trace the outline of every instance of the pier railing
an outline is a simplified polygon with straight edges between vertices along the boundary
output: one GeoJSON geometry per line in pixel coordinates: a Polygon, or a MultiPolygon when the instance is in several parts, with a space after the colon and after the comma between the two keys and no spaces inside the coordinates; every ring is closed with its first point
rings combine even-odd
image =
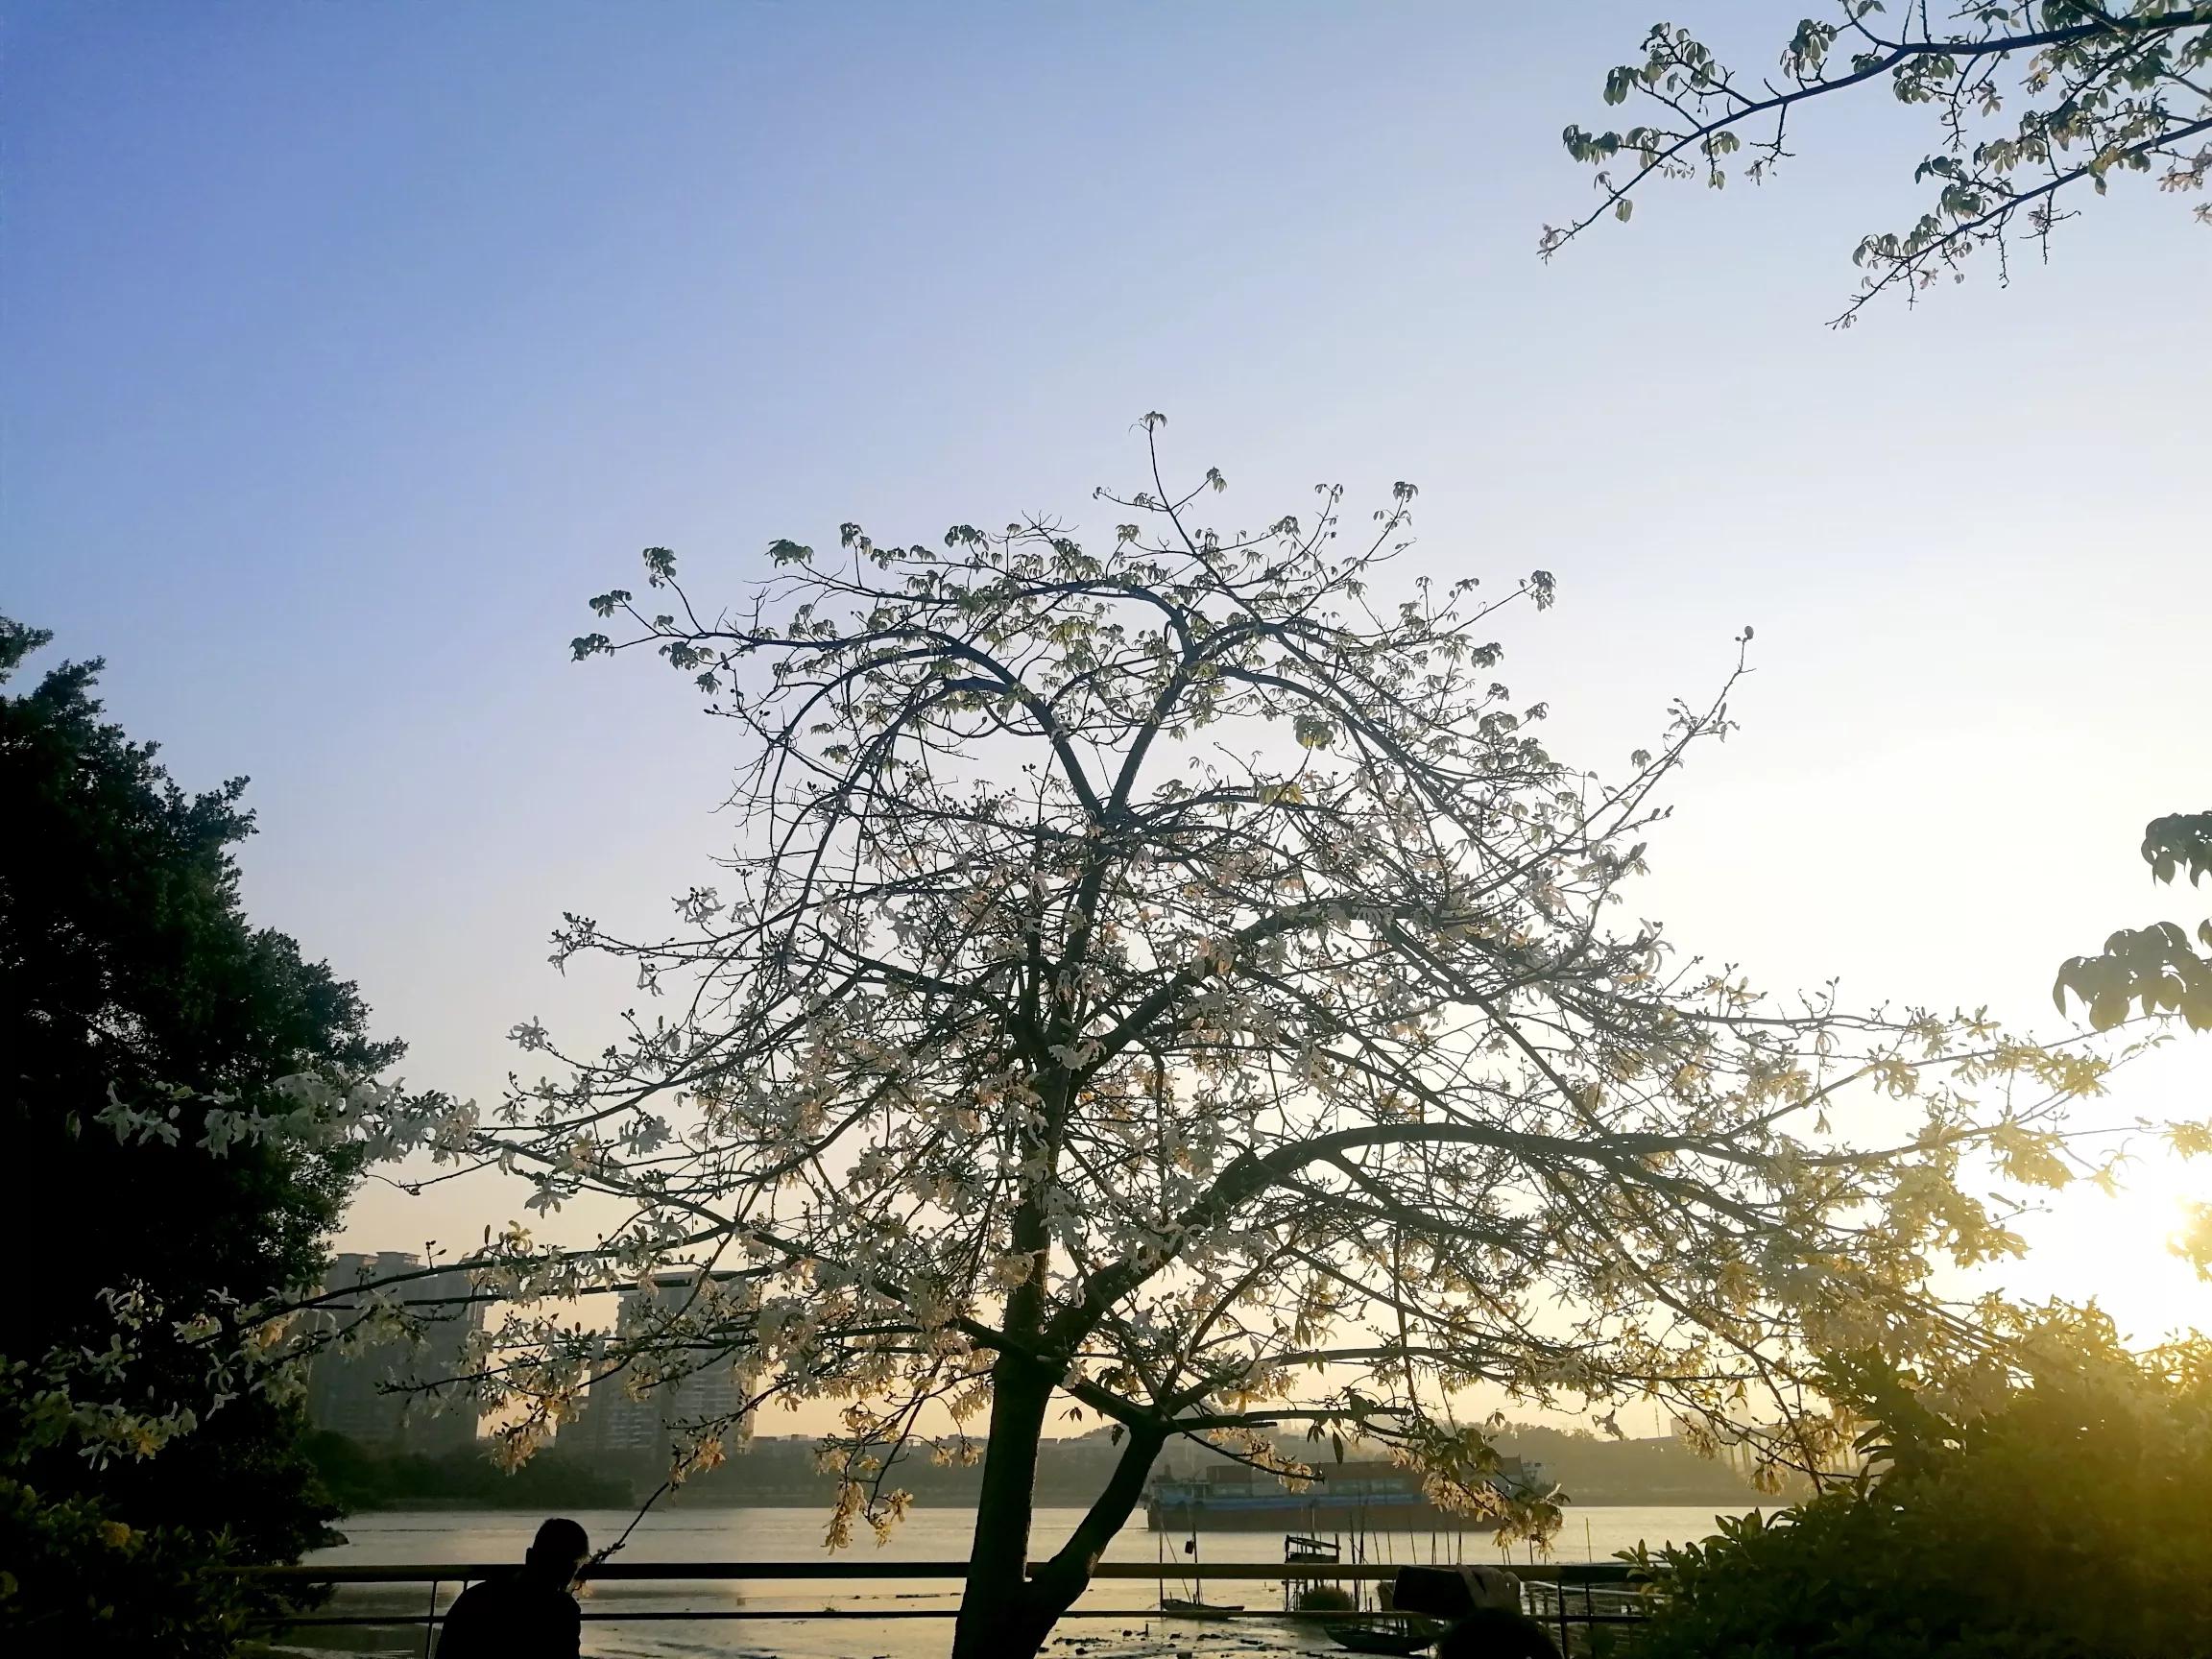
{"type": "MultiPolygon", "coordinates": [[[[441,1593],[514,1570],[514,1562],[287,1566],[250,1570],[255,1577],[310,1586],[415,1586],[427,1590],[419,1611],[373,1609],[304,1612],[281,1618],[280,1628],[421,1626],[425,1655],[445,1616],[441,1593]]],[[[968,1573],[965,1561],[873,1561],[686,1562],[608,1561],[589,1570],[589,1584],[798,1583],[830,1585],[882,1580],[962,1580],[968,1573]]],[[[1574,1652],[1569,1637],[1573,1627],[1638,1622],[1627,1564],[1617,1562],[1497,1564],[1523,1580],[1529,1610],[1557,1631],[1562,1652],[1574,1652]]],[[[762,1607],[613,1608],[584,1598],[582,1618],[603,1623],[950,1620],[956,1607],[762,1607]]],[[[1401,1563],[1293,1562],[1211,1562],[1202,1568],[1206,1584],[1264,1583],[1282,1587],[1287,1603],[1295,1587],[1311,1584],[1383,1584],[1395,1579],[1401,1563]]],[[[1139,1561],[1107,1561],[1094,1568],[1093,1583],[1188,1581],[1189,1569],[1139,1561]]],[[[1328,1623],[1359,1616],[1343,1610],[1304,1610],[1287,1606],[1210,1612],[1208,1621],[1328,1623]]],[[[1154,1607],[1078,1605],[1062,1619],[1180,1622],[1178,1614],[1154,1607]]]]}

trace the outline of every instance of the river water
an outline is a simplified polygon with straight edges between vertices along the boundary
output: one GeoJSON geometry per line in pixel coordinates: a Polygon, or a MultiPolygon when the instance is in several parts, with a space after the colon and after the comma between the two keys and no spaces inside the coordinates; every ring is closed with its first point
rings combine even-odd
{"type": "MultiPolygon", "coordinates": [[[[916,1509],[880,1549],[868,1537],[837,1558],[822,1550],[823,1508],[685,1508],[656,1510],[639,1524],[618,1559],[639,1562],[844,1560],[885,1564],[964,1558],[974,1512],[960,1508],[916,1509]]],[[[586,1623],[584,1653],[613,1659],[943,1659],[951,1630],[947,1620],[875,1617],[836,1621],[670,1619],[586,1623]]],[[[1175,1655],[1254,1656],[1338,1651],[1317,1628],[1287,1623],[1163,1621],[1157,1611],[1162,1583],[1148,1579],[1099,1580],[1077,1606],[1113,1616],[1064,1620],[1048,1651],[1071,1659],[1175,1659],[1175,1655]]],[[[585,1587],[587,1615],[837,1609],[875,1615],[953,1607],[958,1598],[955,1580],[888,1576],[879,1579],[664,1583],[623,1581],[585,1587]]],[[[540,1518],[519,1512],[440,1511],[366,1514],[345,1522],[346,1543],[310,1557],[316,1563],[399,1565],[518,1561],[540,1518]]],[[[1712,1507],[1572,1507],[1554,1549],[1558,1559],[1603,1559],[1638,1542],[1688,1541],[1713,1530],[1712,1507]]],[[[1370,1533],[1359,1542],[1369,1562],[1497,1561],[1503,1557],[1486,1534],[1370,1533]]],[[[423,1654],[424,1630],[411,1627],[301,1629],[288,1635],[281,1649],[295,1654],[423,1654]]],[[[1138,1525],[1122,1532],[1109,1549],[1109,1560],[1156,1563],[1166,1554],[1165,1588],[1169,1597],[1192,1595],[1180,1536],[1164,1539],[1138,1525]]],[[[422,1614],[430,1599],[427,1585],[344,1588],[325,1612],[422,1614]]],[[[1199,1562],[1281,1561],[1280,1532],[1201,1532],[1199,1562]]],[[[1259,1611],[1282,1606],[1279,1585],[1222,1579],[1203,1587],[1204,1599],[1259,1611]]],[[[1032,1553],[1046,1554],[1080,1518],[1073,1508],[1039,1510],[1032,1553]]],[[[596,1547],[615,1538],[634,1517],[626,1511],[578,1512],[596,1547]]],[[[446,1585],[438,1599],[445,1605],[458,1586],[446,1585]]]]}

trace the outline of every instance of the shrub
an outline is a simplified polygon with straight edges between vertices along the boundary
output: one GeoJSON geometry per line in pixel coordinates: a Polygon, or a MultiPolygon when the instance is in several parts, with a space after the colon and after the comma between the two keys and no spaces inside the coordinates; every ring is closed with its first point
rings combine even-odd
{"type": "Polygon", "coordinates": [[[75,1659],[134,1659],[147,1654],[169,1659],[212,1659],[231,1653],[254,1607],[250,1585],[226,1572],[232,1559],[226,1541],[171,1527],[136,1528],[119,1520],[96,1498],[72,1495],[50,1497],[18,1480],[0,1479],[0,1629],[14,1651],[67,1653],[75,1659]]]}
{"type": "Polygon", "coordinates": [[[1838,1370],[1841,1390],[1879,1424],[1864,1442],[1877,1471],[1777,1514],[1728,1521],[1704,1543],[1633,1556],[1657,1583],[1660,1606],[1636,1649],[1645,1659],[2115,1659],[2212,1652],[2212,1348],[2200,1340],[2137,1357],[2121,1352],[2102,1318],[2088,1314],[2073,1325],[2074,1352],[1981,1417],[1952,1416],[1871,1361],[1838,1370]]]}

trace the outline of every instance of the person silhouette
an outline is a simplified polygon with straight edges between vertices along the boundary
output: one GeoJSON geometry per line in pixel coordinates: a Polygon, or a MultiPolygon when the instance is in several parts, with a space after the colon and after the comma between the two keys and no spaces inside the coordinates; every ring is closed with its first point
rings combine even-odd
{"type": "Polygon", "coordinates": [[[1519,1608],[1481,1605],[1461,1616],[1450,1627],[1435,1648],[1436,1659],[1560,1659],[1559,1649],[1544,1627],[1519,1608]]]}
{"type": "Polygon", "coordinates": [[[1401,1611],[1419,1612],[1450,1622],[1435,1649],[1437,1659],[1559,1659],[1559,1649],[1544,1627],[1523,1611],[1519,1579],[1500,1567],[1473,1564],[1455,1567],[1408,1566],[1400,1570],[1393,1585],[1392,1606],[1401,1611]]]}
{"type": "Polygon", "coordinates": [[[438,1659],[575,1659],[580,1652],[581,1613],[571,1589],[591,1554],[586,1530],[572,1519],[551,1518],[541,1524],[520,1568],[481,1581],[465,1590],[446,1614],[436,1651],[438,1659]]]}

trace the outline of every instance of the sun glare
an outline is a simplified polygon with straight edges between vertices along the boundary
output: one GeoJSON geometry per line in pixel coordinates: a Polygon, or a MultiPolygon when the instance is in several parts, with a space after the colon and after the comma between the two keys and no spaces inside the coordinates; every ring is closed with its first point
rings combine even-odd
{"type": "Polygon", "coordinates": [[[2031,1246],[2027,1257],[2000,1271],[1999,1282],[2017,1296],[2098,1302],[2135,1341],[2152,1341],[2174,1333],[2212,1326],[2212,1283],[2201,1277],[2180,1248],[2199,1225],[2196,1207],[2212,1198],[2212,1168],[2156,1150],[2123,1167],[2118,1189],[2109,1194],[2085,1182],[2054,1196],[2047,1214],[2026,1218],[2019,1228],[2031,1246]]]}

